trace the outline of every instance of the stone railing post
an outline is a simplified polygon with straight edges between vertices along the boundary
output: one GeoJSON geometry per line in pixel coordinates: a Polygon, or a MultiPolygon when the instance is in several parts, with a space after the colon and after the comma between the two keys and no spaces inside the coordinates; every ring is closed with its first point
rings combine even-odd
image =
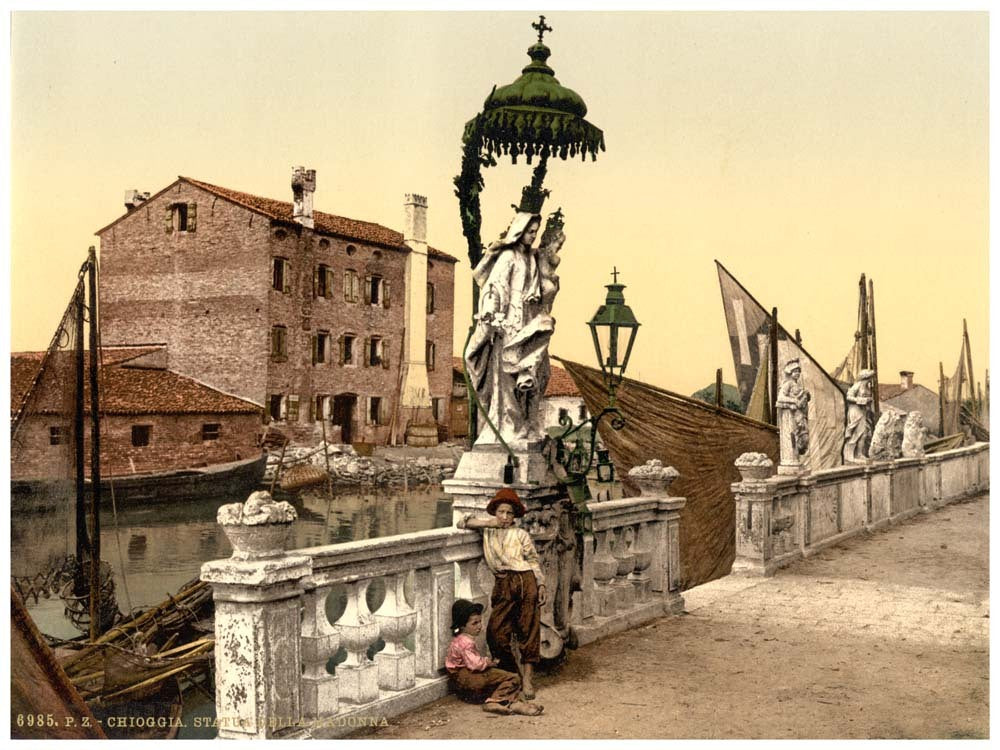
{"type": "Polygon", "coordinates": [[[736,460],[736,465],[742,476],[742,481],[732,485],[735,501],[735,513],[736,553],[731,572],[761,575],[770,575],[773,571],[770,564],[772,557],[770,534],[772,499],[774,495],[773,483],[767,480],[773,470],[773,463],[766,455],[759,453],[744,453],[736,460]]]}
{"type": "Polygon", "coordinates": [[[301,721],[301,581],[311,574],[311,558],[281,552],[296,513],[288,503],[273,503],[268,493],[253,493],[245,504],[236,503],[220,507],[217,519],[235,548],[232,558],[204,563],[200,579],[212,585],[215,613],[216,714],[219,720],[219,739],[268,739],[301,721]]]}
{"type": "Polygon", "coordinates": [[[455,580],[454,563],[448,563],[417,570],[415,576],[415,608],[417,612],[417,623],[415,635],[417,649],[416,654],[416,670],[419,677],[437,677],[444,668],[444,662],[451,636],[450,627],[451,610],[455,597],[455,580]]]}

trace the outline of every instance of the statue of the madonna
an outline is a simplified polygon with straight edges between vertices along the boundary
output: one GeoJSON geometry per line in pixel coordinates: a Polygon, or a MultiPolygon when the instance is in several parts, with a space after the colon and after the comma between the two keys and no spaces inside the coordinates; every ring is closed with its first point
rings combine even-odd
{"type": "Polygon", "coordinates": [[[554,329],[554,320],[549,313],[559,282],[553,271],[558,261],[556,255],[564,239],[561,229],[561,215],[553,231],[546,231],[547,246],[536,251],[533,247],[542,222],[539,214],[518,211],[503,237],[489,246],[473,272],[473,277],[480,290],[479,307],[474,330],[466,351],[466,366],[481,406],[490,424],[481,421],[477,445],[499,443],[497,432],[507,442],[540,440],[544,436],[539,417],[539,408],[550,374],[547,347],[554,329]]]}

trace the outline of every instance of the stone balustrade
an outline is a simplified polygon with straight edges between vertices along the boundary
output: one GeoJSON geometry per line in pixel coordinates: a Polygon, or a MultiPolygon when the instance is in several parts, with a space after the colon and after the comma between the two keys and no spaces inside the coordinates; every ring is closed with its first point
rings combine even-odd
{"type": "MultiPolygon", "coordinates": [[[[477,532],[447,528],[293,551],[266,558],[217,560],[203,564],[202,579],[212,584],[216,607],[216,707],[220,739],[336,737],[366,726],[380,725],[391,717],[442,697],[448,691],[443,662],[450,639],[450,610],[456,596],[488,605],[492,577],[482,558],[482,538],[477,532]]],[[[678,533],[679,513],[685,501],[662,491],[636,498],[591,503],[592,530],[577,538],[582,547],[582,564],[572,577],[569,644],[583,644],[681,609],[678,533]]]]}
{"type": "Polygon", "coordinates": [[[914,458],[849,465],[797,476],[752,477],[744,466],[744,480],[732,485],[736,508],[736,556],[732,572],[771,575],[778,568],[866,530],[874,530],[986,490],[989,486],[989,444],[979,443],[971,446],[914,458]]]}

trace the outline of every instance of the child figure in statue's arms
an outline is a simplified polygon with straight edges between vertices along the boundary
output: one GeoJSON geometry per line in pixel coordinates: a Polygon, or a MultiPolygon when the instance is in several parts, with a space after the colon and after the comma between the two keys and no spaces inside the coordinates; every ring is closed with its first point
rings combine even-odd
{"type": "Polygon", "coordinates": [[[454,635],[446,655],[445,663],[452,685],[463,699],[473,702],[483,701],[483,710],[491,713],[508,714],[539,715],[544,708],[540,705],[519,700],[521,683],[517,674],[502,670],[497,668],[497,660],[484,658],[479,652],[474,639],[482,632],[482,605],[459,599],[452,606],[452,628],[454,635]]]}

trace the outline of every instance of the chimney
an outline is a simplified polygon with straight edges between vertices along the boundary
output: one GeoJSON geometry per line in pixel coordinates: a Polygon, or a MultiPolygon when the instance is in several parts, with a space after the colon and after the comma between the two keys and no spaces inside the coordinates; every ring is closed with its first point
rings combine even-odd
{"type": "Polygon", "coordinates": [[[137,207],[141,204],[150,199],[150,192],[141,192],[135,189],[125,190],[124,204],[127,211],[130,211],[137,207]]]}
{"type": "Polygon", "coordinates": [[[313,209],[313,197],[315,189],[315,170],[308,170],[303,167],[294,167],[291,185],[293,192],[293,220],[303,226],[310,228],[314,228],[313,209]]]}
{"type": "Polygon", "coordinates": [[[405,194],[404,205],[405,213],[403,239],[404,243],[419,243],[426,246],[427,230],[427,197],[415,194],[405,194]]]}
{"type": "Polygon", "coordinates": [[[912,388],[913,384],[914,371],[900,371],[901,387],[905,390],[912,388]]]}

